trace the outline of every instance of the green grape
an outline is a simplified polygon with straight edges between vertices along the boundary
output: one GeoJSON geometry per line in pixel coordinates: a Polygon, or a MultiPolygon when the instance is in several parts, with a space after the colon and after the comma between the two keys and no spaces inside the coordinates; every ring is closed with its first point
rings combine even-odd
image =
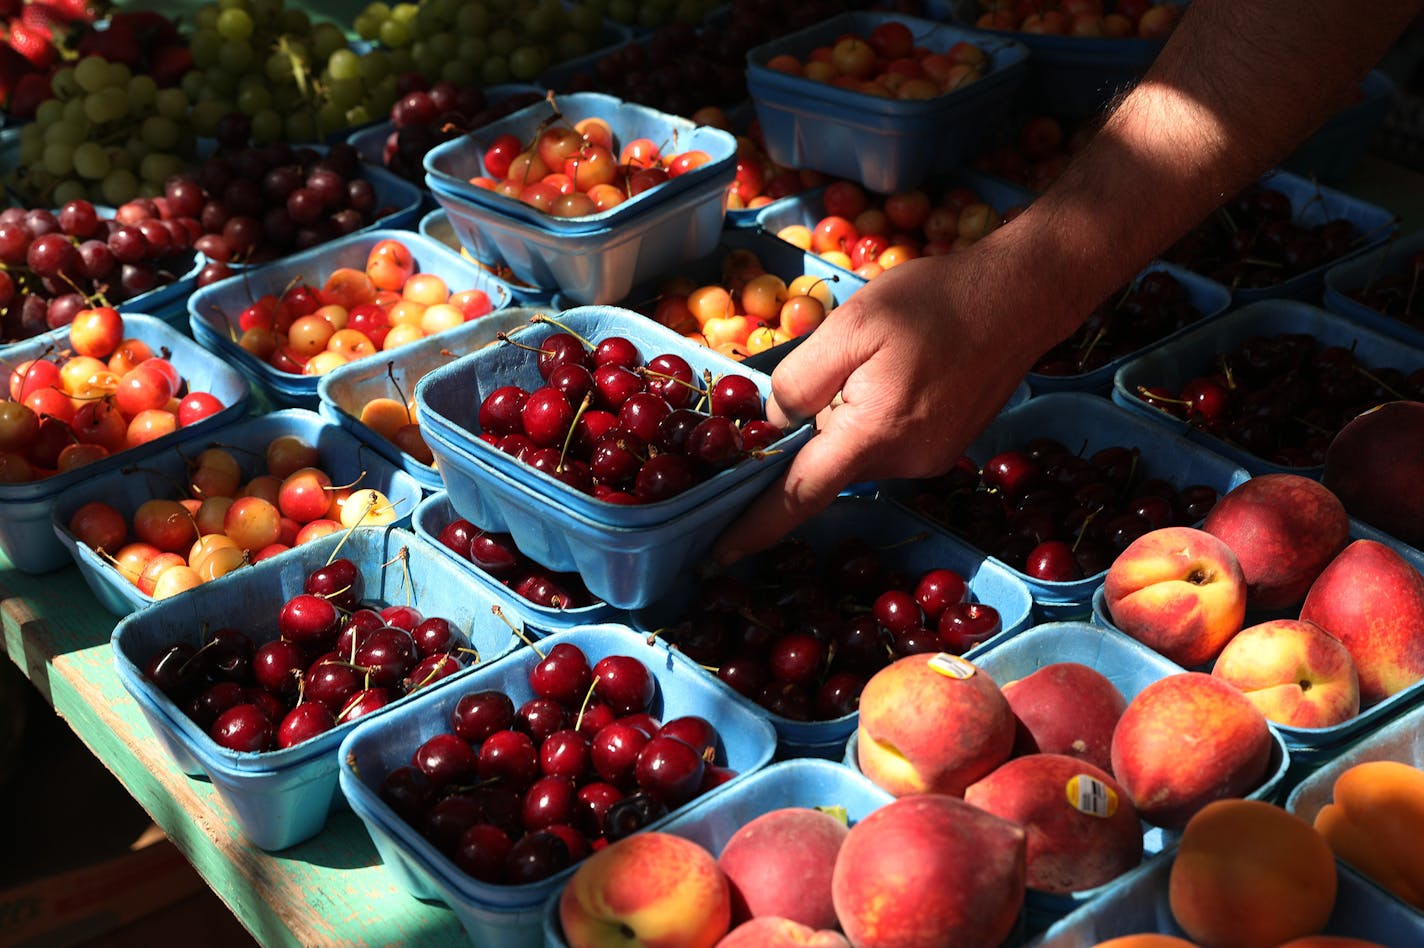
{"type": "Polygon", "coordinates": [[[229,39],[223,43],[219,56],[219,65],[223,71],[239,75],[251,69],[255,63],[256,53],[251,44],[244,40],[235,40],[229,39]]]}
{"type": "Polygon", "coordinates": [[[341,80],[357,80],[362,76],[361,63],[361,57],[353,51],[347,48],[341,48],[332,53],[327,62],[327,70],[334,79],[341,80]]]}
{"type": "Polygon", "coordinates": [[[107,86],[110,73],[108,61],[98,56],[86,56],[75,65],[75,80],[81,91],[88,93],[94,93],[107,86]]]}
{"type": "Polygon", "coordinates": [[[132,169],[153,150],[139,137],[128,138],[121,146],[115,146],[110,149],[110,157],[114,167],[119,167],[132,169]]]}
{"type": "Polygon", "coordinates": [[[176,121],[186,116],[189,108],[190,96],[182,89],[169,88],[158,90],[155,101],[155,109],[157,114],[169,119],[176,121]]]}
{"type": "Polygon", "coordinates": [[[449,81],[459,87],[473,86],[479,84],[479,74],[472,62],[461,59],[446,59],[440,67],[439,78],[449,81]]]}
{"type": "Polygon", "coordinates": [[[321,136],[330,135],[345,128],[345,109],[329,101],[319,107],[317,115],[317,126],[321,136]]]}
{"type": "Polygon", "coordinates": [[[89,192],[82,182],[71,179],[57,183],[52,192],[52,202],[57,207],[61,207],[72,201],[86,199],[89,192]]]}
{"type": "Polygon", "coordinates": [[[106,85],[122,87],[126,86],[132,77],[132,71],[126,64],[114,62],[108,64],[109,76],[106,85]]]}
{"type": "Polygon", "coordinates": [[[195,33],[190,41],[190,49],[195,67],[201,70],[212,69],[218,65],[221,49],[224,42],[222,36],[215,30],[200,30],[195,33]]]}
{"type": "Polygon", "coordinates": [[[322,22],[313,27],[310,38],[314,61],[318,63],[325,63],[336,51],[348,49],[345,35],[341,28],[330,22],[322,22]]]}
{"type": "Polygon", "coordinates": [[[162,183],[156,183],[145,180],[141,180],[139,185],[137,197],[152,199],[160,196],[165,192],[162,183]]]}
{"type": "Polygon", "coordinates": [[[106,204],[117,206],[121,205],[131,200],[137,195],[139,182],[131,170],[125,169],[113,169],[103,180],[100,187],[100,192],[106,204]]]}
{"type": "Polygon", "coordinates": [[[485,0],[494,12],[501,16],[505,16],[509,14],[514,10],[515,4],[515,0],[485,0]]]}
{"type": "Polygon", "coordinates": [[[411,42],[409,26],[404,22],[391,18],[383,22],[380,29],[379,39],[382,44],[393,50],[406,46],[411,42]]]}
{"type": "Polygon", "coordinates": [[[304,36],[311,32],[311,19],[305,11],[293,8],[287,8],[282,11],[279,28],[276,32],[298,36],[304,36]]]}
{"type": "Polygon", "coordinates": [[[501,55],[491,55],[483,61],[480,72],[482,83],[486,85],[497,85],[511,82],[511,74],[507,59],[501,55]]]}
{"type": "Polygon", "coordinates": [[[422,10],[428,9],[433,17],[441,24],[449,24],[453,22],[461,4],[461,0],[426,0],[422,5],[422,10]]]}
{"type": "Polygon", "coordinates": [[[217,122],[230,110],[226,102],[221,100],[196,101],[191,110],[191,119],[195,132],[200,136],[211,137],[215,130],[217,122]]]}
{"type": "Polygon", "coordinates": [[[561,34],[556,38],[554,56],[560,62],[586,55],[592,48],[588,34],[567,32],[561,34]]]}
{"type": "Polygon", "coordinates": [[[488,49],[485,40],[479,36],[471,36],[467,35],[458,39],[456,53],[453,59],[459,60],[472,69],[476,69],[478,64],[488,55],[488,49]]]}
{"type": "Polygon", "coordinates": [[[511,53],[508,58],[510,72],[516,80],[528,82],[534,79],[547,65],[548,56],[544,48],[526,45],[518,48],[511,53]]]}
{"type": "Polygon", "coordinates": [[[19,160],[22,165],[30,165],[39,163],[42,159],[46,144],[43,133],[37,122],[22,127],[19,139],[19,160]]]}
{"type": "Polygon", "coordinates": [[[184,94],[187,99],[196,100],[205,83],[205,70],[193,69],[184,74],[177,88],[184,94]]]}
{"type": "MultiPolygon", "coordinates": [[[[37,106],[35,120],[38,125],[47,125],[60,120],[64,113],[64,103],[56,99],[48,99],[37,106]]],[[[26,131],[36,126],[34,124],[21,127],[26,131]]]]}
{"type": "Polygon", "coordinates": [[[602,18],[600,12],[592,6],[587,4],[581,4],[572,7],[564,13],[568,30],[583,33],[589,36],[598,36],[602,31],[602,18]]]}
{"type": "Polygon", "coordinates": [[[378,81],[391,74],[390,60],[384,50],[374,49],[360,57],[360,77],[369,83],[378,81]]]}
{"type": "Polygon", "coordinates": [[[271,53],[265,61],[263,71],[269,81],[273,83],[294,83],[294,74],[291,59],[285,52],[279,50],[271,53]]]}
{"type": "Polygon", "coordinates": [[[638,14],[638,8],[635,0],[609,0],[607,15],[612,19],[618,22],[628,24],[635,22],[638,14]]]}
{"type": "Polygon", "coordinates": [[[283,129],[282,117],[274,109],[265,109],[252,116],[251,123],[251,136],[254,143],[259,144],[266,144],[277,141],[281,136],[283,129]]]}
{"type": "Polygon", "coordinates": [[[157,84],[150,75],[135,75],[128,81],[127,90],[130,106],[135,112],[140,113],[151,110],[155,105],[158,89],[157,84]]]}
{"type": "Polygon", "coordinates": [[[84,113],[84,97],[80,97],[64,102],[64,112],[63,121],[78,128],[82,139],[87,125],[87,120],[84,113]]]}
{"type": "Polygon", "coordinates": [[[42,164],[45,170],[51,174],[60,177],[69,176],[73,171],[73,158],[75,147],[69,144],[54,142],[46,145],[43,153],[42,164]]]}
{"type": "Polygon", "coordinates": [[[509,27],[500,27],[491,32],[486,38],[490,55],[505,57],[519,45],[518,35],[509,27]]]}
{"type": "Polygon", "coordinates": [[[66,66],[57,70],[51,77],[51,88],[55,96],[62,99],[67,99],[77,95],[81,91],[76,79],[74,67],[66,66]]]}
{"type": "Polygon", "coordinates": [[[161,184],[173,175],[181,173],[184,169],[184,161],[175,155],[153,152],[142,159],[139,168],[139,175],[145,182],[161,184]]]}
{"type": "Polygon", "coordinates": [[[561,24],[563,19],[562,12],[557,3],[541,2],[528,12],[523,19],[523,25],[525,30],[530,37],[542,39],[551,36],[557,27],[561,24]]]}
{"type": "Polygon", "coordinates": [[[353,29],[362,40],[373,41],[378,37],[382,19],[369,13],[360,13],[353,22],[353,29]]]}
{"type": "Polygon", "coordinates": [[[362,83],[357,79],[333,79],[327,85],[327,94],[331,103],[343,113],[363,101],[364,95],[362,83]]]}
{"type": "Polygon", "coordinates": [[[364,9],[363,14],[370,15],[382,19],[389,17],[391,10],[390,6],[386,3],[376,0],[376,2],[369,3],[364,9]]]}
{"type": "Polygon", "coordinates": [[[391,10],[391,18],[400,22],[408,24],[413,21],[419,10],[419,5],[415,3],[403,2],[393,6],[391,10]]]}
{"type": "Polygon", "coordinates": [[[458,55],[459,39],[452,32],[445,32],[429,38],[426,42],[427,50],[433,64],[438,65],[458,55]]]}
{"type": "Polygon", "coordinates": [[[108,87],[86,96],[84,103],[84,111],[87,118],[97,124],[114,121],[124,118],[129,112],[126,88],[108,87]]]}
{"type": "Polygon", "coordinates": [[[95,142],[84,142],[76,147],[72,154],[72,161],[74,170],[80,177],[90,180],[99,180],[105,177],[110,171],[110,162],[109,157],[102,146],[95,142]]]}
{"type": "Polygon", "coordinates": [[[153,149],[159,151],[167,151],[176,147],[180,138],[180,131],[178,126],[173,120],[157,115],[153,115],[143,120],[140,130],[141,139],[153,149]]]}
{"type": "Polygon", "coordinates": [[[489,31],[491,19],[490,12],[483,2],[467,2],[458,10],[455,21],[455,28],[460,38],[479,37],[486,35],[489,31]]]}
{"type": "Polygon", "coordinates": [[[423,3],[410,25],[413,36],[420,38],[426,38],[439,34],[448,28],[448,21],[440,19],[439,15],[429,3],[423,3]]]}
{"type": "Polygon", "coordinates": [[[377,114],[387,114],[397,99],[397,85],[396,78],[393,74],[386,77],[369,87],[368,92],[368,103],[371,110],[377,114]]]}
{"type": "Polygon", "coordinates": [[[193,21],[195,31],[215,31],[220,11],[216,3],[207,3],[195,11],[193,21]]]}
{"type": "Polygon", "coordinates": [[[88,136],[87,127],[83,122],[75,123],[63,118],[62,120],[44,129],[43,140],[46,144],[58,143],[76,146],[86,140],[88,136]]]}
{"type": "Polygon", "coordinates": [[[287,114],[285,120],[286,140],[300,142],[304,141],[308,142],[313,141],[317,138],[315,117],[313,112],[309,110],[302,110],[287,114]]]}
{"type": "Polygon", "coordinates": [[[218,95],[224,97],[230,97],[235,94],[240,76],[231,72],[218,70],[205,73],[205,81],[204,92],[218,95]]]}
{"type": "Polygon", "coordinates": [[[345,120],[346,127],[353,127],[367,124],[373,120],[371,113],[365,104],[352,107],[346,111],[345,120]]]}
{"type": "Polygon", "coordinates": [[[220,11],[232,9],[246,11],[250,12],[251,6],[249,0],[218,0],[218,6],[220,11]]]}
{"type": "Polygon", "coordinates": [[[252,16],[259,29],[271,27],[278,23],[283,7],[281,0],[253,0],[251,7],[252,16]]]}
{"type": "Polygon", "coordinates": [[[410,53],[409,49],[393,49],[387,52],[391,62],[392,72],[397,75],[416,71],[416,64],[410,53]]]}

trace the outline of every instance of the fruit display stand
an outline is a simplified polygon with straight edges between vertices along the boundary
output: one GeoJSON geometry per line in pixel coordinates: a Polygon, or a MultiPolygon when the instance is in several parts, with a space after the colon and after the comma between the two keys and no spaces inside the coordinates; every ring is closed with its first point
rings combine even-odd
{"type": "Polygon", "coordinates": [[[109,643],[114,621],[92,597],[76,569],[70,568],[40,577],[23,575],[0,556],[0,605],[5,651],[101,762],[108,767],[258,940],[269,945],[347,944],[352,945],[449,945],[464,940],[458,922],[450,911],[409,898],[386,870],[358,818],[342,808],[333,813],[325,831],[311,841],[281,852],[266,853],[246,841],[210,783],[186,777],[153,736],[136,705],[117,678],[109,643]]]}

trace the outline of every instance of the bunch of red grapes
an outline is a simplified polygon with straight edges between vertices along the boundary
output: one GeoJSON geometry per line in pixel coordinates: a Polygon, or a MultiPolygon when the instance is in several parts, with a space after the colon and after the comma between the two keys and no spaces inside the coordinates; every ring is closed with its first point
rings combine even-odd
{"type": "Polygon", "coordinates": [[[89,201],[76,200],[58,210],[10,208],[0,211],[0,338],[7,341],[28,338],[69,324],[77,313],[102,301],[115,305],[173,281],[194,265],[194,243],[203,235],[194,214],[179,215],[166,220],[137,220],[122,213],[103,217],[89,201]]]}
{"type": "Polygon", "coordinates": [[[636,345],[624,336],[609,336],[591,345],[570,332],[554,331],[529,347],[537,356],[539,373],[545,384],[531,391],[512,384],[494,388],[478,408],[479,438],[579,491],[609,503],[634,504],[660,502],[682,493],[708,477],[766,449],[784,435],[779,428],[765,420],[762,394],[749,376],[728,374],[700,385],[689,362],[675,353],[660,353],[645,362],[636,345]]]}
{"type": "Polygon", "coordinates": [[[597,602],[578,574],[550,570],[526,556],[516,547],[511,534],[482,530],[464,518],[456,518],[444,526],[438,535],[438,541],[528,601],[542,607],[566,610],[585,608],[597,602]]]}
{"type": "Polygon", "coordinates": [[[919,483],[910,503],[916,510],[961,536],[976,547],[1038,581],[1067,582],[1093,576],[1107,569],[1119,553],[1140,535],[1168,525],[1192,525],[1200,521],[1217,501],[1217,489],[1203,483],[1178,487],[1164,479],[1146,475],[1138,447],[1104,446],[1085,458],[1054,438],[1041,436],[992,456],[981,467],[963,456],[948,473],[919,483]]]}
{"type": "MultiPolygon", "coordinates": [[[[394,127],[383,145],[382,162],[387,169],[423,187],[425,174],[423,160],[426,154],[437,145],[478,129],[521,108],[542,100],[536,92],[522,92],[491,102],[482,87],[458,87],[447,80],[440,80],[426,88],[411,88],[392,105],[390,119],[394,127]]],[[[406,80],[419,78],[411,74],[406,80]]]]}
{"type": "Polygon", "coordinates": [[[410,605],[379,606],[363,603],[364,578],[350,559],[335,558],[307,575],[303,592],[286,600],[277,617],[278,637],[257,645],[261,633],[225,626],[206,632],[201,648],[183,640],[158,649],[145,665],[146,676],[219,745],[237,752],[263,752],[288,748],[381,708],[403,696],[461,670],[474,655],[462,633],[447,618],[427,617],[410,605]]]}
{"type": "Polygon", "coordinates": [[[533,697],[518,706],[504,690],[481,690],[463,695],[453,706],[447,730],[430,737],[414,750],[410,764],[392,770],[380,784],[380,797],[468,875],[485,882],[515,885],[545,879],[588,855],[591,851],[633,833],[736,774],[717,763],[720,740],[715,728],[702,717],[684,716],[661,722],[650,713],[658,683],[639,658],[615,653],[592,663],[577,645],[561,641],[529,667],[527,681],[533,697]]]}
{"type": "Polygon", "coordinates": [[[796,721],[831,720],[855,712],[866,680],[889,662],[909,654],[945,651],[960,654],[1002,630],[1001,616],[991,604],[974,602],[963,576],[948,567],[906,571],[893,564],[886,552],[861,537],[850,535],[820,554],[804,540],[791,537],[754,559],[749,580],[733,574],[716,574],[701,581],[685,618],[657,632],[674,647],[710,669],[726,684],[772,713],[796,721]]]}

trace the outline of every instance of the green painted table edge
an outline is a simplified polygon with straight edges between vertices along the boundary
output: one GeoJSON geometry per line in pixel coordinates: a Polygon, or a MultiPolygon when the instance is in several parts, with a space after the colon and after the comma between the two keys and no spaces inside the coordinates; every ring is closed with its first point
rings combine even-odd
{"type": "Polygon", "coordinates": [[[36,577],[19,572],[0,553],[0,613],[5,651],[85,744],[151,816],[256,939],[264,945],[449,945],[469,941],[453,912],[442,906],[424,903],[405,893],[386,870],[358,817],[343,808],[333,812],[324,831],[309,842],[272,854],[246,843],[210,783],[185,776],[158,743],[133,698],[125,691],[114,669],[109,639],[116,620],[99,605],[74,567],[36,577]]]}

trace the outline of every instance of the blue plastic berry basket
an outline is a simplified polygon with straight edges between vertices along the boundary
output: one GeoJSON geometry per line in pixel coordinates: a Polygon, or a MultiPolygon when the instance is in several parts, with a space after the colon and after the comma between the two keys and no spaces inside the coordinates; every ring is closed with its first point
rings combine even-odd
{"type": "Polygon", "coordinates": [[[271,263],[244,270],[231,277],[198,290],[188,300],[189,321],[195,339],[244,373],[273,402],[284,407],[318,409],[320,377],[287,373],[254,356],[237,344],[239,313],[263,294],[281,295],[295,281],[303,280],[319,287],[334,269],[347,267],[364,270],[369,252],[381,240],[394,239],[403,243],[413,254],[417,272],[438,274],[453,293],[468,289],[483,289],[495,310],[507,307],[512,299],[507,284],[437,242],[406,230],[376,229],[353,234],[271,263]]]}
{"type": "Polygon", "coordinates": [[[209,777],[245,837],[262,849],[279,850],[318,835],[337,799],[337,749],[361,723],[369,723],[422,699],[460,688],[474,673],[503,665],[500,660],[520,644],[510,628],[490,611],[496,600],[444,558],[424,548],[424,542],[407,531],[384,527],[361,527],[347,535],[334,534],[301,548],[296,555],[271,559],[199,587],[186,596],[160,602],[119,622],[111,642],[119,679],[137,703],[159,741],[186,773],[209,777]],[[227,625],[245,630],[257,644],[277,638],[276,617],[282,602],[303,590],[308,571],[326,562],[344,539],[339,555],[353,561],[365,579],[367,599],[387,604],[411,604],[427,616],[443,616],[464,633],[480,661],[362,718],[344,722],[317,737],[284,750],[244,754],[221,747],[145,676],[143,669],[152,653],[179,640],[200,646],[206,629],[227,625]]]}
{"type": "Polygon", "coordinates": [[[1409,373],[1424,366],[1424,352],[1343,317],[1311,305],[1289,300],[1268,300],[1246,305],[1128,361],[1116,371],[1112,394],[1113,402],[1244,467],[1253,474],[1292,473],[1319,479],[1324,466],[1287,467],[1273,462],[1226,441],[1183,419],[1151,406],[1138,394],[1143,387],[1162,386],[1175,392],[1197,375],[1214,373],[1216,356],[1229,352],[1251,337],[1301,333],[1316,337],[1322,345],[1348,347],[1362,364],[1373,369],[1392,367],[1409,373]]]}
{"type": "MultiPolygon", "coordinates": [[[[505,946],[537,946],[540,942],[543,904],[574,872],[573,866],[541,881],[520,885],[499,885],[476,880],[463,871],[393,811],[380,797],[379,787],[389,772],[409,763],[411,753],[427,738],[448,729],[451,710],[464,694],[490,689],[504,691],[518,706],[533,696],[527,673],[539,659],[530,648],[492,666],[462,678],[459,684],[408,701],[403,707],[352,731],[340,747],[340,786],[352,808],[365,825],[385,865],[400,886],[417,898],[448,904],[475,943],[505,946]]],[[[732,791],[770,761],[775,738],[768,723],[725,699],[686,658],[647,645],[642,637],[623,626],[608,624],[566,629],[538,642],[541,649],[568,642],[583,650],[591,664],[608,655],[632,655],[643,660],[657,681],[657,692],[650,712],[661,721],[683,715],[702,715],[720,735],[715,762],[737,771],[737,776],[647,828],[658,829],[674,816],[732,791]]]]}
{"type": "Polygon", "coordinates": [[[536,311],[522,307],[498,310],[449,330],[340,367],[320,378],[318,386],[319,412],[323,418],[342,427],[377,453],[405,471],[426,491],[441,490],[444,485],[437,467],[423,462],[405,452],[361,420],[362,408],[374,398],[413,400],[416,384],[425,374],[463,355],[495,342],[497,333],[515,330],[526,323],[536,311]]]}
{"type": "Polygon", "coordinates": [[[748,51],[748,90],[756,108],[769,157],[780,166],[809,168],[860,182],[873,191],[889,193],[915,187],[934,173],[950,171],[975,149],[990,119],[1009,103],[1025,75],[1030,51],[1019,42],[995,34],[896,14],[853,12],[838,15],[748,51]],[[804,60],[816,46],[829,45],[846,32],[866,37],[876,25],[888,21],[904,22],[916,36],[916,44],[940,53],[964,39],[981,47],[990,59],[985,76],[952,92],[924,100],[900,100],[882,98],[771,70],[766,64],[777,55],[790,54],[804,60]]]}
{"type": "MultiPolygon", "coordinates": [[[[251,391],[242,376],[212,353],[156,317],[133,313],[124,314],[124,337],[145,341],[157,354],[166,349],[189,391],[212,393],[225,407],[214,415],[141,446],[126,450],[83,467],[32,482],[0,484],[0,549],[15,568],[27,573],[44,573],[68,564],[70,556],[51,530],[50,519],[61,492],[123,466],[202,437],[246,414],[251,391]]],[[[10,369],[22,362],[64,350],[68,344],[68,328],[62,328],[0,349],[0,363],[10,369]]]]}
{"type": "Polygon", "coordinates": [[[118,468],[66,490],[57,500],[52,514],[52,531],[69,554],[101,606],[120,618],[157,602],[124,577],[109,560],[76,538],[66,526],[74,512],[90,501],[102,501],[118,509],[128,521],[143,502],[156,497],[177,498],[186,482],[192,457],[209,447],[228,448],[248,478],[265,472],[265,453],[270,442],[282,436],[295,436],[318,449],[321,467],[338,485],[359,481],[359,487],[379,490],[389,498],[398,514],[396,525],[407,525],[421,497],[421,489],[414,479],[364,446],[357,438],[307,411],[292,409],[242,419],[209,433],[207,437],[118,468]]]}
{"type": "MultiPolygon", "coordinates": [[[[1385,313],[1354,298],[1352,294],[1371,287],[1381,278],[1405,273],[1414,254],[1424,249],[1424,230],[1398,237],[1368,254],[1330,268],[1325,277],[1324,305],[1327,309],[1418,349],[1424,350],[1424,321],[1417,325],[1385,313]]],[[[1424,307],[1424,287],[1416,290],[1416,301],[1424,307]]]]}
{"type": "MultiPolygon", "coordinates": [[[[797,759],[773,763],[749,777],[738,786],[707,800],[694,803],[661,826],[659,830],[696,842],[715,856],[719,855],[738,829],[765,814],[787,808],[843,807],[850,827],[894,798],[860,775],[833,762],[811,759],[797,759]]],[[[567,948],[559,919],[558,905],[562,888],[550,896],[544,907],[543,928],[543,948],[567,948]]]]}
{"type": "MultiPolygon", "coordinates": [[[[979,466],[1001,451],[1021,448],[1031,439],[1042,436],[1055,437],[1071,450],[1086,456],[1108,446],[1136,447],[1141,450],[1140,469],[1145,478],[1163,478],[1179,488],[1194,484],[1208,484],[1221,496],[1250,477],[1247,471],[1232,461],[1149,423],[1103,398],[1080,392],[1064,392],[1033,397],[1018,407],[1002,412],[970,447],[965,454],[979,466]]],[[[1010,567],[1010,571],[1026,583],[1035,599],[1035,616],[1041,621],[1089,618],[1093,593],[1104,581],[1106,570],[1078,580],[1058,582],[1036,579],[1010,567]]],[[[912,508],[920,486],[916,481],[900,480],[881,483],[882,493],[912,508]]]]}
{"type": "Polygon", "coordinates": [[[439,533],[450,523],[459,517],[445,492],[438,492],[424,499],[415,510],[412,525],[418,535],[429,541],[430,545],[457,562],[494,593],[506,601],[505,610],[513,622],[539,634],[561,631],[571,627],[613,622],[628,625],[632,623],[627,612],[600,601],[579,608],[563,609],[540,605],[525,598],[466,558],[439,542],[439,533]]]}
{"type": "MultiPolygon", "coordinates": [[[[939,567],[953,569],[966,580],[972,600],[992,606],[999,612],[1003,630],[992,639],[968,652],[971,657],[982,653],[993,642],[1011,638],[1031,625],[1033,601],[1026,586],[1005,567],[981,555],[956,538],[921,517],[882,499],[844,496],[791,534],[808,542],[819,554],[829,551],[841,540],[859,537],[882,549],[885,566],[917,577],[922,571],[939,567]]],[[[711,674],[712,682],[732,701],[740,703],[771,722],[778,736],[778,757],[840,758],[848,737],[858,725],[858,713],[820,721],[800,721],[770,712],[711,674]]],[[[698,588],[697,577],[687,574],[664,596],[633,614],[634,627],[648,633],[669,628],[688,618],[698,588]]],[[[759,571],[754,561],[733,568],[732,575],[754,583],[759,571]]]]}
{"type": "MultiPolygon", "coordinates": [[[[462,244],[451,222],[449,215],[443,207],[436,207],[421,218],[417,231],[422,235],[438,241],[458,253],[465,259],[484,269],[496,272],[492,266],[475,258],[468,248],[462,244]]],[[[500,277],[508,284],[514,305],[536,306],[549,304],[554,292],[552,288],[543,288],[516,281],[511,273],[500,277]]]]}

